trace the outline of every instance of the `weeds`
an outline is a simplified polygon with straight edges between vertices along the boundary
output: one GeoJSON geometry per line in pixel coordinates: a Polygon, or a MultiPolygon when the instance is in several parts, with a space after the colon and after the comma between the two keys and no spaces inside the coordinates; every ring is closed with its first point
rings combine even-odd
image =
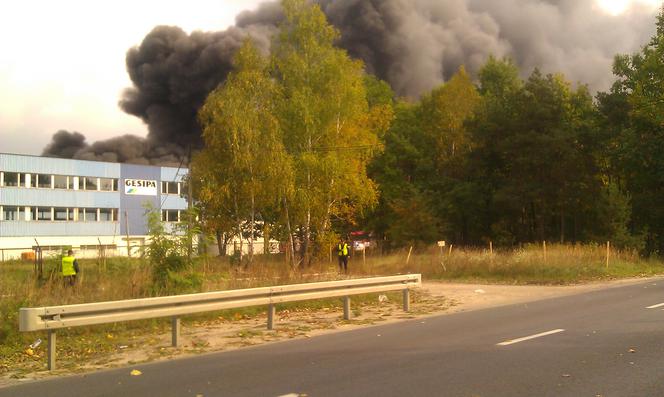
{"type": "MultiPolygon", "coordinates": [[[[233,289],[332,280],[341,278],[412,273],[422,273],[425,280],[445,280],[518,284],[568,284],[594,280],[648,276],[664,273],[663,263],[655,259],[644,259],[632,252],[611,251],[608,268],[606,264],[606,249],[602,246],[575,246],[555,245],[547,247],[528,246],[515,250],[460,249],[444,250],[434,247],[414,251],[407,262],[408,250],[385,255],[367,251],[364,258],[356,253],[349,265],[349,275],[338,275],[336,262],[324,259],[305,269],[292,270],[281,255],[256,256],[250,266],[232,266],[227,258],[195,258],[193,264],[178,272],[170,269],[169,288],[155,288],[154,268],[145,259],[107,258],[103,266],[92,260],[79,259],[82,271],[75,287],[66,286],[57,275],[57,259],[45,260],[45,280],[35,280],[32,264],[15,261],[0,263],[0,375],[8,372],[17,377],[44,369],[45,344],[28,355],[27,347],[37,339],[47,340],[44,332],[18,333],[18,308],[140,298],[158,295],[233,289]]],[[[164,342],[160,339],[147,336],[167,334],[170,326],[169,319],[154,319],[131,322],[58,330],[59,345],[58,358],[64,368],[78,368],[81,362],[107,362],[110,354],[134,348],[140,343],[154,345],[164,342]]],[[[183,317],[184,325],[215,324],[265,316],[266,307],[249,307],[183,317]]],[[[289,319],[289,313],[310,314],[311,318],[317,318],[321,312],[329,311],[341,314],[342,299],[332,298],[276,305],[283,319],[289,319]]],[[[362,313],[366,307],[377,304],[376,294],[352,296],[352,309],[355,315],[362,313]]],[[[250,339],[262,333],[248,329],[242,339],[250,339]]],[[[390,302],[400,302],[400,293],[386,294],[390,302]]],[[[309,326],[303,325],[296,332],[306,332],[309,326]]]]}

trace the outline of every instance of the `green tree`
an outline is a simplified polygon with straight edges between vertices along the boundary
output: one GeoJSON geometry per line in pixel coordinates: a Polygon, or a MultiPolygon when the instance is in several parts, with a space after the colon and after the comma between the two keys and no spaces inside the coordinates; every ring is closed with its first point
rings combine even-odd
{"type": "Polygon", "coordinates": [[[300,0],[283,0],[285,18],[273,47],[273,75],[281,88],[281,95],[278,107],[284,145],[292,159],[294,167],[294,194],[285,207],[289,214],[288,223],[292,220],[302,235],[301,258],[306,263],[310,258],[310,243],[315,233],[322,233],[330,227],[332,217],[351,217],[374,204],[376,200],[376,186],[366,175],[366,165],[372,153],[368,149],[378,144],[377,134],[371,128],[362,63],[350,58],[345,51],[335,47],[334,42],[339,36],[338,31],[328,23],[319,6],[300,0]]]}
{"type": "MultiPolygon", "coordinates": [[[[661,254],[664,250],[664,206],[660,205],[664,196],[664,8],[657,17],[656,33],[640,52],[632,55],[620,55],[615,58],[613,71],[618,78],[612,89],[611,95],[603,97],[603,104],[607,109],[612,105],[621,104],[622,112],[618,110],[617,115],[628,114],[628,120],[620,119],[622,128],[617,138],[617,143],[613,158],[622,175],[620,183],[624,185],[632,198],[632,232],[647,231],[646,240],[646,252],[650,254],[661,254]]],[[[604,111],[607,118],[612,116],[604,111]]]]}
{"type": "Polygon", "coordinates": [[[261,56],[250,40],[246,40],[234,58],[234,71],[229,74],[225,82],[209,95],[199,113],[206,148],[196,157],[192,166],[207,182],[203,187],[209,212],[214,213],[209,219],[219,225],[226,225],[225,220],[232,219],[236,230],[236,236],[242,237],[243,222],[249,222],[249,257],[253,258],[257,211],[264,207],[279,200],[290,169],[282,144],[280,126],[275,107],[279,92],[278,87],[269,75],[267,60],[261,56]]]}
{"type": "Polygon", "coordinates": [[[220,256],[225,256],[227,251],[227,244],[237,232],[231,202],[227,200],[227,196],[220,193],[217,183],[217,178],[219,171],[213,167],[217,161],[210,150],[205,150],[195,154],[191,169],[189,182],[193,184],[193,193],[200,210],[200,218],[203,230],[208,235],[213,235],[216,241],[218,250],[220,256]]]}
{"type": "Polygon", "coordinates": [[[465,164],[467,155],[473,146],[465,127],[465,121],[472,114],[480,99],[476,89],[464,69],[460,69],[450,80],[427,94],[416,104],[398,103],[394,121],[384,138],[385,150],[373,163],[371,169],[372,175],[379,183],[381,190],[380,204],[372,216],[377,220],[372,223],[375,231],[389,238],[394,246],[421,242],[428,243],[455,235],[462,235],[466,227],[461,225],[470,223],[465,164]]]}

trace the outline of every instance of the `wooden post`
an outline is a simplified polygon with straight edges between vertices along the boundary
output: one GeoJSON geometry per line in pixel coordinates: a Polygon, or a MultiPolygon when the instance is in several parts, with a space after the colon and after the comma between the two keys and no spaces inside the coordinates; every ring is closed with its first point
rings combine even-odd
{"type": "Polygon", "coordinates": [[[493,250],[492,241],[490,241],[489,244],[490,253],[491,255],[493,254],[493,250]]]}
{"type": "Polygon", "coordinates": [[[441,244],[440,247],[440,258],[439,256],[440,263],[446,273],[447,269],[446,266],[444,262],[443,250],[443,246],[441,244]]]}
{"type": "Polygon", "coordinates": [[[407,256],[406,265],[408,265],[412,250],[413,246],[411,245],[409,249],[408,255],[407,256]]]}
{"type": "Polygon", "coordinates": [[[450,244],[448,254],[448,256],[451,256],[453,244],[450,244]]]}
{"type": "Polygon", "coordinates": [[[363,255],[363,268],[366,264],[366,247],[364,247],[362,251],[363,255]]]}
{"type": "Polygon", "coordinates": [[[610,250],[610,243],[611,242],[607,241],[606,246],[606,266],[607,270],[609,266],[610,250]]]}
{"type": "Polygon", "coordinates": [[[547,257],[547,251],[546,242],[544,239],[543,244],[543,250],[544,260],[546,263],[547,257]]]}

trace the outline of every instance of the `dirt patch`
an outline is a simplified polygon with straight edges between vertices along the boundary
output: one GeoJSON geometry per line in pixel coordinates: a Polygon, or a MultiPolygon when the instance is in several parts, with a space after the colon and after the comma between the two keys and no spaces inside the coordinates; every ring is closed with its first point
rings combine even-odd
{"type": "MultiPolygon", "coordinates": [[[[335,332],[351,330],[363,327],[400,321],[431,315],[446,314],[538,300],[642,282],[643,278],[568,286],[525,286],[470,284],[439,282],[424,282],[421,289],[413,292],[411,296],[411,310],[407,313],[403,312],[400,294],[377,295],[375,301],[352,306],[352,320],[344,320],[342,310],[337,307],[324,307],[320,309],[298,309],[277,311],[274,331],[266,329],[267,316],[266,312],[254,317],[240,317],[229,320],[222,318],[189,322],[182,327],[180,348],[170,347],[170,333],[132,337],[131,342],[117,346],[115,352],[104,354],[86,362],[74,361],[68,362],[65,357],[58,356],[58,364],[61,369],[52,372],[46,371],[10,370],[0,375],[0,387],[31,380],[118,367],[129,367],[136,364],[188,356],[202,353],[233,350],[244,347],[299,338],[308,338],[335,332]]],[[[661,281],[660,277],[648,279],[655,283],[661,281]]]]}

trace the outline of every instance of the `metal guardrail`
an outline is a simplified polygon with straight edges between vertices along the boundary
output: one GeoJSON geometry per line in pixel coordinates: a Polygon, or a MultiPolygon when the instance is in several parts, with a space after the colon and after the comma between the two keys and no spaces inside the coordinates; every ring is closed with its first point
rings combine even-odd
{"type": "Polygon", "coordinates": [[[139,299],[20,309],[19,314],[19,330],[22,332],[44,330],[48,330],[48,370],[55,370],[56,352],[56,330],[62,328],[164,317],[172,317],[172,346],[177,347],[179,343],[180,327],[180,316],[225,309],[264,305],[268,305],[267,329],[273,329],[276,309],[274,304],[332,297],[344,297],[344,319],[350,319],[350,295],[399,290],[403,290],[403,303],[404,311],[409,311],[410,289],[421,286],[421,274],[356,279],[266,287],[139,299]]]}

